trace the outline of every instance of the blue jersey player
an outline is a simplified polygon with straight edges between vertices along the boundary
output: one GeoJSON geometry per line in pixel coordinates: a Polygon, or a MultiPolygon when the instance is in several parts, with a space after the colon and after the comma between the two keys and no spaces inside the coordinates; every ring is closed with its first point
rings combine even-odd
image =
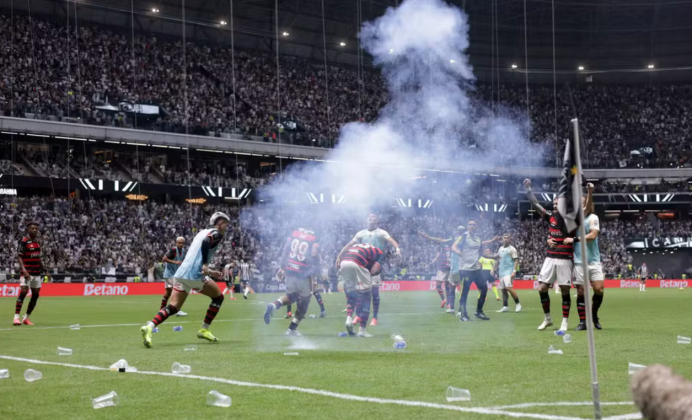
{"type": "MultiPolygon", "coordinates": [[[[165,293],[162,299],[160,309],[165,308],[171,295],[175,281],[174,279],[174,275],[178,267],[181,265],[187,251],[184,247],[185,243],[185,237],[178,237],[176,240],[175,246],[166,253],[162,259],[164,268],[163,277],[165,285],[165,293]]],[[[178,311],[175,316],[185,316],[188,314],[182,311],[178,311]]]]}
{"type": "Polygon", "coordinates": [[[174,274],[175,283],[169,303],[157,313],[155,317],[140,329],[144,345],[149,349],[152,344],[152,329],[165,321],[169,316],[174,315],[181,309],[190,291],[194,290],[211,298],[211,303],[207,311],[202,327],[198,332],[198,338],[207,340],[211,342],[218,342],[217,338],[210,333],[209,327],[219,310],[224,300],[220,289],[214,280],[222,280],[223,276],[222,272],[209,270],[209,264],[220,245],[229,226],[230,218],[222,212],[216,212],[210,218],[211,227],[201,230],[195,237],[183,261],[178,267],[174,274]]]}

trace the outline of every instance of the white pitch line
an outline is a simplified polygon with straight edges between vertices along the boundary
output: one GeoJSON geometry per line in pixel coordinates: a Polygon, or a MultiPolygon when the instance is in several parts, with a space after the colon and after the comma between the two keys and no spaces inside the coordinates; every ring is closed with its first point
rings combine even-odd
{"type": "MultiPolygon", "coordinates": [[[[537,407],[564,406],[592,406],[594,402],[590,401],[584,402],[560,402],[538,403],[525,403],[509,405],[497,406],[491,407],[491,409],[503,410],[504,409],[519,409],[537,407]]],[[[601,405],[606,406],[629,405],[634,405],[634,403],[630,401],[624,401],[620,402],[602,402],[601,405]]]]}
{"type": "MultiPolygon", "coordinates": [[[[238,386],[289,391],[353,401],[398,405],[403,406],[429,408],[442,409],[467,413],[494,415],[502,415],[515,418],[524,418],[544,420],[587,420],[582,418],[530,413],[520,413],[477,407],[467,407],[418,401],[387,399],[372,397],[367,397],[293,386],[255,383],[213,377],[194,375],[187,375],[163,372],[138,371],[133,374],[151,375],[180,378],[197,379],[203,381],[215,382],[238,386]]],[[[99,371],[107,371],[110,369],[94,366],[51,362],[17,357],[0,355],[0,359],[43,365],[51,365],[99,371]]]]}
{"type": "MultiPolygon", "coordinates": [[[[23,327],[1,328],[0,331],[6,331],[35,330],[66,329],[69,328],[68,324],[63,326],[37,327],[23,327]]],[[[85,325],[80,325],[80,328],[108,328],[115,327],[138,326],[145,325],[146,321],[139,323],[117,324],[85,325]]],[[[406,313],[394,313],[386,314],[384,315],[399,316],[411,316],[435,314],[445,315],[443,312],[408,312],[406,313]]],[[[196,323],[201,325],[201,321],[178,321],[179,317],[172,317],[165,325],[172,325],[196,323]]],[[[261,321],[262,317],[253,317],[255,318],[237,319],[218,319],[214,321],[215,323],[224,322],[249,321],[261,321]]],[[[327,319],[334,319],[336,318],[345,319],[345,316],[326,316],[327,319]]]]}
{"type": "Polygon", "coordinates": [[[631,413],[633,414],[618,415],[604,418],[603,420],[629,420],[642,419],[643,417],[641,413],[631,413]]]}

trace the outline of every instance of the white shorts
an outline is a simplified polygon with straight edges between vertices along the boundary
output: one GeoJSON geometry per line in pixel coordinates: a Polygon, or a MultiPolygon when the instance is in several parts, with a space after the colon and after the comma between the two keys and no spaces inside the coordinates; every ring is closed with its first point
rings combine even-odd
{"type": "Polygon", "coordinates": [[[348,291],[352,290],[363,291],[371,291],[372,283],[370,272],[365,268],[352,261],[342,261],[340,266],[342,275],[344,282],[344,289],[348,291]]]}
{"type": "Polygon", "coordinates": [[[437,273],[436,280],[442,282],[447,281],[450,275],[450,271],[444,271],[438,270],[437,273]]]}
{"type": "MultiPolygon", "coordinates": [[[[590,281],[604,281],[604,275],[601,262],[594,262],[588,264],[588,272],[590,281]]],[[[584,276],[582,266],[581,264],[575,264],[574,268],[575,278],[575,284],[584,285],[584,276]]]]}
{"type": "Polygon", "coordinates": [[[38,276],[30,276],[28,279],[23,276],[20,277],[20,286],[24,287],[25,286],[31,288],[41,288],[42,283],[42,279],[40,275],[38,276]]]}
{"type": "Polygon", "coordinates": [[[208,277],[205,277],[201,280],[191,280],[179,278],[172,279],[176,282],[173,287],[175,291],[181,292],[188,293],[193,290],[198,292],[202,290],[205,285],[212,280],[208,277]]]}
{"type": "Polygon", "coordinates": [[[551,258],[546,258],[540,272],[538,279],[541,282],[551,285],[557,282],[558,285],[563,286],[571,286],[572,271],[573,265],[571,260],[551,258]]]}
{"type": "Polygon", "coordinates": [[[164,284],[166,289],[171,289],[174,287],[175,283],[176,282],[174,278],[167,278],[169,279],[164,279],[164,284]]]}
{"type": "Polygon", "coordinates": [[[513,277],[510,275],[506,275],[508,276],[503,276],[499,278],[499,288],[502,290],[513,287],[513,277]]]}
{"type": "Polygon", "coordinates": [[[449,277],[448,280],[448,281],[450,284],[455,286],[460,284],[461,282],[461,280],[460,275],[458,271],[453,271],[455,272],[451,272],[449,277]]]}
{"type": "MultiPolygon", "coordinates": [[[[374,287],[379,287],[381,284],[382,283],[381,274],[379,274],[375,276],[370,275],[371,281],[371,285],[374,287]]],[[[369,271],[366,269],[365,269],[368,273],[369,275],[369,271]]]]}

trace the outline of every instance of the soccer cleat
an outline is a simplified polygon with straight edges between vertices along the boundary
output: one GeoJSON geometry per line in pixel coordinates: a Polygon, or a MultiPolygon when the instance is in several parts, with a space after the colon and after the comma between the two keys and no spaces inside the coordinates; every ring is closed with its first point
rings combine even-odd
{"type": "Polygon", "coordinates": [[[353,324],[354,326],[353,320],[351,316],[348,316],[346,319],[345,327],[349,336],[353,336],[356,335],[354,331],[353,330],[353,324]]]}
{"type": "Polygon", "coordinates": [[[145,325],[140,328],[140,331],[142,335],[143,341],[144,346],[148,348],[152,348],[152,329],[149,325],[145,325]]]}
{"type": "Polygon", "coordinates": [[[355,324],[360,324],[362,320],[361,319],[359,316],[355,316],[357,317],[354,317],[353,322],[355,324]]]}
{"type": "Polygon", "coordinates": [[[504,306],[499,310],[495,312],[500,313],[502,313],[509,312],[509,311],[508,307],[504,306]]]}
{"type": "Polygon", "coordinates": [[[288,329],[285,334],[287,336],[291,336],[298,337],[302,336],[302,334],[296,330],[294,330],[288,329]]]}
{"type": "Polygon", "coordinates": [[[218,339],[214,336],[211,333],[208,329],[200,329],[198,332],[197,337],[201,339],[204,339],[213,343],[217,343],[218,339]]]}
{"type": "Polygon", "coordinates": [[[561,331],[566,332],[568,329],[568,320],[567,318],[563,318],[561,324],[560,329],[561,331]]]}
{"type": "Polygon", "coordinates": [[[326,317],[326,309],[325,311],[321,311],[319,317],[322,318],[326,317]]]}
{"type": "Polygon", "coordinates": [[[247,295],[243,295],[244,299],[247,300],[247,298],[248,300],[247,295]]]}
{"type": "Polygon", "coordinates": [[[178,311],[176,314],[176,316],[183,317],[188,315],[187,313],[182,311],[178,311]]]}
{"type": "Polygon", "coordinates": [[[445,312],[449,314],[455,314],[455,310],[452,308],[448,308],[445,312]]]}
{"type": "Polygon", "coordinates": [[[344,313],[348,312],[348,308],[345,309],[340,312],[344,313]]]}
{"type": "Polygon", "coordinates": [[[593,322],[596,329],[601,330],[602,328],[601,323],[600,325],[600,320],[598,318],[594,318],[593,322]]]}
{"type": "Polygon", "coordinates": [[[460,321],[463,322],[467,322],[471,321],[467,314],[465,313],[462,315],[460,315],[460,321]]]}
{"type": "Polygon", "coordinates": [[[521,304],[517,304],[516,307],[515,312],[521,312],[522,308],[521,304]]]}
{"type": "Polygon", "coordinates": [[[374,335],[370,334],[363,329],[361,328],[358,334],[357,333],[357,337],[370,338],[374,337],[372,336],[374,335]]]}
{"type": "Polygon", "coordinates": [[[486,316],[483,312],[475,312],[474,315],[474,317],[482,320],[489,321],[490,319],[490,318],[486,316]]]}
{"type": "Polygon", "coordinates": [[[13,322],[13,326],[21,326],[21,322],[19,318],[14,318],[13,322]]]}
{"type": "Polygon", "coordinates": [[[22,321],[22,323],[23,325],[34,326],[34,325],[28,318],[24,318],[22,321]]]}
{"type": "Polygon", "coordinates": [[[273,312],[275,308],[273,304],[268,304],[265,311],[264,318],[265,324],[269,324],[271,320],[273,312]]]}
{"type": "Polygon", "coordinates": [[[581,321],[575,329],[577,331],[583,331],[587,329],[586,323],[581,321]]]}
{"type": "Polygon", "coordinates": [[[440,308],[444,308],[446,304],[446,299],[445,299],[443,300],[442,301],[440,307],[440,308]]]}
{"type": "Polygon", "coordinates": [[[539,331],[543,331],[544,330],[548,327],[553,325],[553,324],[552,320],[548,319],[546,319],[539,325],[538,329],[539,331]]]}
{"type": "Polygon", "coordinates": [[[292,312],[287,312],[287,313],[284,318],[285,319],[290,319],[292,316],[292,312]]]}
{"type": "Polygon", "coordinates": [[[237,300],[237,298],[233,297],[228,298],[231,300],[237,300]]]}
{"type": "Polygon", "coordinates": [[[375,318],[373,318],[370,323],[369,325],[372,326],[377,326],[377,319],[375,318]]]}

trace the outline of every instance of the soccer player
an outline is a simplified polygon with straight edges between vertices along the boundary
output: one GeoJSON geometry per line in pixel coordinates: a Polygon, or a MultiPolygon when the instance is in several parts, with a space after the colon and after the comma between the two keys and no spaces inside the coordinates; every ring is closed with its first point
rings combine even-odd
{"type": "Polygon", "coordinates": [[[493,269],[495,262],[495,260],[491,258],[492,254],[489,249],[485,249],[484,254],[480,259],[479,262],[481,264],[482,272],[481,276],[485,279],[487,283],[492,289],[496,297],[496,300],[500,300],[497,287],[495,283],[495,279],[493,273],[493,269]]]}
{"type": "Polygon", "coordinates": [[[320,318],[324,318],[326,315],[326,311],[321,294],[319,289],[320,285],[320,277],[316,271],[313,277],[312,289],[313,291],[312,293],[320,307],[320,318]]]}
{"type": "Polygon", "coordinates": [[[346,326],[349,335],[353,335],[353,324],[357,322],[360,326],[358,334],[359,337],[373,337],[366,330],[367,323],[369,315],[373,286],[372,282],[374,277],[380,274],[381,267],[378,261],[383,253],[381,249],[369,244],[354,244],[347,249],[339,263],[341,275],[344,282],[344,288],[346,291],[355,290],[355,294],[347,292],[347,300],[350,296],[350,301],[347,306],[351,308],[355,297],[355,311],[357,315],[357,319],[352,319],[351,313],[347,313],[346,326]]]}
{"type": "Polygon", "coordinates": [[[240,269],[241,287],[242,285],[243,291],[244,299],[248,299],[247,298],[248,293],[252,291],[254,293],[251,286],[250,281],[250,265],[243,260],[241,260],[240,269]]]}
{"type": "Polygon", "coordinates": [[[449,250],[450,272],[445,283],[447,313],[454,314],[455,298],[455,292],[456,288],[460,283],[459,273],[458,269],[459,265],[459,258],[457,254],[451,252],[451,245],[461,237],[466,228],[463,226],[458,226],[452,238],[435,238],[428,235],[423,231],[418,231],[419,235],[427,239],[438,243],[442,246],[449,250]]]}
{"type": "Polygon", "coordinates": [[[449,278],[451,266],[449,255],[450,251],[449,246],[445,245],[440,245],[437,253],[435,257],[428,265],[429,266],[437,263],[436,265],[437,271],[435,281],[435,286],[441,300],[440,308],[444,308],[446,305],[445,291],[443,289],[446,285],[449,278]]]}
{"type": "Polygon", "coordinates": [[[35,325],[29,319],[39,299],[42,282],[41,275],[43,272],[50,280],[51,276],[42,263],[41,245],[37,238],[38,234],[38,224],[32,221],[27,224],[27,231],[28,235],[19,240],[17,257],[21,274],[20,281],[20,293],[16,301],[15,313],[13,321],[13,326],[27,325],[31,326],[35,325]],[[30,288],[32,295],[25,313],[20,322],[20,315],[24,300],[29,292],[30,288]]]}
{"type": "Polygon", "coordinates": [[[223,289],[222,296],[228,291],[230,295],[230,300],[237,300],[234,296],[235,287],[233,275],[233,268],[236,263],[232,262],[225,265],[223,271],[224,277],[224,281],[226,284],[226,288],[223,289]]]}
{"type": "MultiPolygon", "coordinates": [[[[590,281],[594,294],[592,298],[592,311],[594,327],[599,330],[602,329],[598,316],[598,311],[602,303],[604,296],[604,275],[601,263],[598,241],[598,237],[600,232],[600,224],[598,216],[594,212],[592,198],[593,184],[588,183],[588,197],[583,197],[584,214],[585,216],[584,220],[586,247],[587,254],[586,261],[590,281]]],[[[579,243],[575,243],[574,255],[575,273],[575,283],[577,287],[577,305],[580,321],[576,329],[578,331],[586,330],[585,302],[584,291],[584,263],[581,252],[581,247],[579,243]]],[[[576,242],[579,242],[579,238],[575,237],[576,242]]]]}
{"type": "Polygon", "coordinates": [[[563,234],[565,222],[563,218],[558,212],[557,199],[553,199],[553,211],[548,211],[540,205],[531,190],[531,180],[525,179],[524,184],[530,202],[542,218],[549,222],[549,238],[556,242],[555,248],[548,246],[547,255],[542,267],[538,278],[539,282],[539,294],[544,313],[544,321],[539,325],[538,330],[542,331],[553,324],[550,312],[550,302],[549,289],[557,281],[562,293],[562,302],[563,318],[560,329],[564,332],[568,330],[568,319],[571,306],[571,299],[570,292],[572,273],[573,237],[563,234]]]}
{"type": "Polygon", "coordinates": [[[175,314],[181,309],[187,298],[190,291],[195,290],[212,299],[197,337],[215,343],[219,340],[209,332],[210,325],[219,311],[224,299],[220,289],[215,281],[223,279],[223,273],[211,270],[208,267],[223,240],[231,219],[222,212],[215,212],[210,219],[211,227],[201,230],[195,237],[183,261],[174,274],[175,283],[169,302],[166,307],[160,310],[155,317],[140,329],[145,347],[152,348],[152,334],[153,328],[164,322],[168,317],[175,314]]]}
{"type": "Polygon", "coordinates": [[[315,232],[302,228],[293,231],[287,239],[282,252],[281,265],[277,274],[278,278],[285,277],[286,285],[286,294],[272,303],[268,304],[264,316],[265,323],[269,325],[274,310],[291,303],[297,302],[296,312],[286,332],[289,336],[301,336],[297,329],[299,324],[307,313],[312,294],[311,289],[311,279],[318,267],[320,259],[318,238],[315,232]]]}
{"type": "Polygon", "coordinates": [[[468,220],[466,232],[459,237],[452,246],[451,251],[459,256],[459,277],[463,283],[459,305],[460,303],[460,321],[465,322],[470,321],[466,309],[466,304],[469,291],[470,291],[471,283],[475,283],[480,292],[474,316],[479,319],[488,321],[489,319],[483,312],[483,307],[486,299],[487,289],[487,279],[483,278],[479,261],[481,257],[481,250],[483,246],[497,241],[500,237],[496,237],[488,241],[482,241],[476,232],[477,228],[476,221],[468,220]]]}
{"type": "MultiPolygon", "coordinates": [[[[337,257],[337,266],[339,266],[342,255],[355,244],[369,244],[383,251],[386,247],[387,243],[391,244],[395,249],[397,258],[401,259],[401,251],[397,242],[385,230],[378,228],[379,221],[378,216],[374,214],[370,214],[367,220],[368,228],[357,233],[353,239],[341,250],[337,257]]],[[[377,274],[372,277],[372,294],[373,316],[370,326],[376,326],[380,303],[380,296],[381,274],[377,274]]]]}
{"type": "MultiPolygon", "coordinates": [[[[179,236],[176,240],[175,246],[168,251],[164,256],[162,260],[164,264],[164,272],[163,276],[165,284],[165,293],[162,299],[160,310],[165,308],[171,295],[175,281],[173,277],[177,269],[181,265],[187,251],[184,247],[185,242],[185,238],[179,236]]],[[[182,311],[178,311],[175,316],[185,316],[188,314],[182,311]]]]}
{"type": "Polygon", "coordinates": [[[511,238],[510,234],[504,234],[502,238],[502,246],[498,249],[497,259],[493,268],[493,272],[497,272],[499,277],[499,283],[503,298],[503,308],[496,312],[503,313],[508,311],[508,295],[511,295],[516,305],[515,312],[520,312],[522,308],[517,294],[513,289],[513,281],[516,275],[518,263],[518,254],[516,248],[511,245],[511,238]]]}
{"type": "Polygon", "coordinates": [[[640,280],[640,292],[646,291],[646,281],[648,278],[649,273],[647,268],[646,263],[643,263],[641,267],[638,269],[637,274],[640,280]]]}

